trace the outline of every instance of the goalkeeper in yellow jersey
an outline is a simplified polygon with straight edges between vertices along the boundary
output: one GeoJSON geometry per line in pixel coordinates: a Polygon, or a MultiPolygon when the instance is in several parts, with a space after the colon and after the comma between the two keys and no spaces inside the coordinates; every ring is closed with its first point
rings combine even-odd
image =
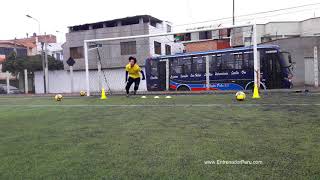
{"type": "Polygon", "coordinates": [[[145,80],[145,75],[143,71],[141,69],[139,65],[137,65],[137,61],[135,57],[129,57],[129,64],[127,64],[125,68],[126,70],[126,79],[125,77],[126,83],[126,95],[128,98],[129,94],[129,90],[132,84],[134,83],[134,93],[135,95],[139,87],[141,77],[142,74],[142,80],[145,80]],[[141,75],[140,74],[141,72],[141,75]]]}

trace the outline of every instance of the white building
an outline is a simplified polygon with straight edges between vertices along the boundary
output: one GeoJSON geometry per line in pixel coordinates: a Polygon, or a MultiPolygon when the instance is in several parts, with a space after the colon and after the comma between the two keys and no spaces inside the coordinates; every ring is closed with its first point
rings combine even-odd
{"type": "MultiPolygon", "coordinates": [[[[301,21],[287,21],[271,22],[264,24],[257,24],[257,39],[258,43],[264,43],[279,39],[290,38],[301,37],[316,36],[320,36],[320,17],[312,18],[301,21]]],[[[251,42],[252,28],[250,27],[245,27],[241,28],[236,28],[231,31],[231,37],[234,32],[235,36],[232,37],[231,43],[232,41],[232,46],[244,46],[250,45],[253,43],[251,42]]]]}

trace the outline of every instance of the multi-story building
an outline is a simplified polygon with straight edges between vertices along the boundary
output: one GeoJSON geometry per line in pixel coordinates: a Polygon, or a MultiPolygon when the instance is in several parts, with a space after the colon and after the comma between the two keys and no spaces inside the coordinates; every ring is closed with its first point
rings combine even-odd
{"type": "MultiPolygon", "coordinates": [[[[171,32],[171,23],[156,18],[148,15],[140,15],[131,17],[93,23],[74,26],[69,27],[69,33],[66,34],[66,42],[63,46],[64,53],[64,58],[65,70],[67,66],[66,62],[70,57],[76,60],[74,67],[75,70],[85,70],[83,40],[131,36],[164,33],[171,32]]],[[[136,38],[137,39],[111,41],[107,42],[99,42],[100,46],[99,51],[101,58],[102,69],[108,69],[123,68],[127,63],[129,56],[134,56],[138,59],[138,63],[142,66],[144,66],[145,59],[152,56],[170,54],[184,51],[182,46],[172,46],[174,41],[173,36],[168,36],[166,37],[136,38]]],[[[97,69],[97,50],[89,52],[89,69],[97,69]]]]}

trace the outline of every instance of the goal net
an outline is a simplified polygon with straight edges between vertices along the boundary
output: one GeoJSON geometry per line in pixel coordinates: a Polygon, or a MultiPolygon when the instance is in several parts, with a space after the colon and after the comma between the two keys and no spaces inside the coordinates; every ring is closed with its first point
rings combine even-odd
{"type": "MultiPolygon", "coordinates": [[[[119,30],[113,37],[109,34],[105,36],[110,38],[104,38],[85,40],[84,44],[85,74],[86,78],[82,81],[88,96],[99,92],[103,89],[110,93],[124,93],[126,84],[125,77],[125,67],[128,63],[128,59],[132,56],[136,58],[138,64],[146,75],[147,81],[140,81],[139,91],[158,91],[177,90],[175,83],[183,84],[183,82],[172,80],[176,77],[188,76],[189,81],[204,85],[207,90],[210,90],[212,85],[213,64],[217,65],[212,57],[215,52],[224,51],[228,49],[246,47],[251,47],[252,60],[256,74],[254,78],[256,84],[258,83],[259,66],[257,48],[256,25],[246,25],[242,26],[222,27],[205,27],[190,29],[184,32],[170,32],[170,29],[164,28],[151,27],[143,32],[130,29],[124,30],[119,30]]],[[[237,64],[231,64],[233,68],[237,64]]],[[[132,91],[133,85],[130,91],[132,91]]]]}

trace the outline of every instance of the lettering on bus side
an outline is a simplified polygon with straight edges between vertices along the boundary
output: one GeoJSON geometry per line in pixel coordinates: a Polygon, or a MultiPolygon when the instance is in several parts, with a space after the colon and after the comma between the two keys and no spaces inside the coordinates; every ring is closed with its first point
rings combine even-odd
{"type": "Polygon", "coordinates": [[[194,74],[190,74],[191,79],[192,78],[197,77],[202,77],[204,75],[200,74],[196,74],[198,73],[194,74]]]}
{"type": "Polygon", "coordinates": [[[237,71],[233,71],[232,70],[231,75],[238,75],[241,74],[237,71]]]}
{"type": "Polygon", "coordinates": [[[243,74],[243,75],[247,74],[247,72],[243,70],[242,69],[241,74],[243,74]]]}
{"type": "Polygon", "coordinates": [[[228,76],[230,74],[227,72],[223,73],[215,73],[215,76],[228,76]]]}
{"type": "Polygon", "coordinates": [[[215,88],[222,88],[229,87],[229,84],[225,83],[221,84],[223,83],[216,83],[218,84],[213,84],[211,85],[215,88]]]}

